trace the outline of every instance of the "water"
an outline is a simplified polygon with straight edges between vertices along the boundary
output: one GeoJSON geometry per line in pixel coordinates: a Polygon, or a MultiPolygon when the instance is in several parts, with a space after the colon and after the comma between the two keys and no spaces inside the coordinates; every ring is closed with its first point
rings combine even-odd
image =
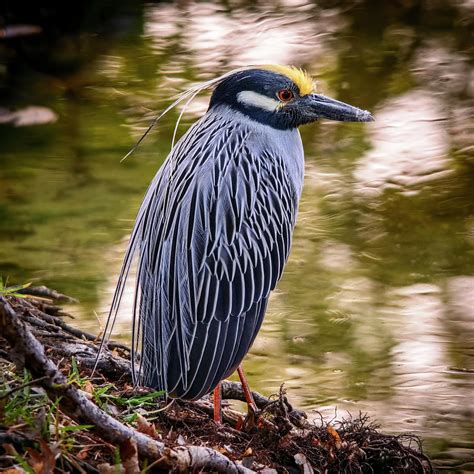
{"type": "MultiPolygon", "coordinates": [[[[292,400],[304,409],[315,408],[328,417],[368,411],[389,432],[411,431],[423,437],[427,449],[445,469],[474,469],[474,98],[473,42],[474,5],[472,1],[382,2],[308,2],[289,0],[282,2],[167,3],[113,6],[95,1],[73,16],[64,12],[9,12],[8,22],[40,24],[44,34],[0,40],[0,275],[12,283],[41,282],[80,299],[74,310],[82,327],[97,330],[97,318],[105,315],[121,262],[127,236],[147,184],[168,153],[176,113],[172,113],[128,161],[119,162],[156,113],[168,103],[170,97],[194,81],[208,79],[239,65],[275,62],[303,65],[317,78],[319,91],[372,111],[377,120],[369,124],[320,123],[302,128],[306,154],[305,188],[290,261],[270,304],[265,324],[245,364],[254,388],[269,394],[285,382],[292,400]]],[[[207,96],[196,99],[179,132],[206,110],[207,96]]],[[[129,335],[129,321],[120,320],[118,338],[129,335]]]]}

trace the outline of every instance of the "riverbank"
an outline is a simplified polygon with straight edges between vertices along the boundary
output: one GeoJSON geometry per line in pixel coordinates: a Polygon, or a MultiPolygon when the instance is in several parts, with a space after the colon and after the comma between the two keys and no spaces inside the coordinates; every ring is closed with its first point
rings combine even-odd
{"type": "MultiPolygon", "coordinates": [[[[308,421],[314,418],[292,407],[285,396],[284,390],[270,398],[254,393],[259,410],[258,416],[246,416],[228,405],[224,409],[224,424],[218,425],[212,421],[212,402],[208,399],[192,402],[176,401],[167,405],[160,393],[132,386],[129,348],[111,341],[101,356],[96,373],[91,373],[99,347],[95,336],[76,329],[69,320],[74,317],[64,312],[59,304],[68,297],[43,287],[22,289],[0,295],[0,468],[15,472],[79,472],[123,473],[185,471],[249,472],[329,472],[401,472],[420,473],[433,472],[432,464],[423,453],[420,440],[410,434],[395,436],[380,433],[375,423],[363,415],[341,422],[329,424],[322,421],[308,421]]],[[[238,382],[224,382],[223,397],[227,400],[244,400],[244,395],[238,382]]]]}

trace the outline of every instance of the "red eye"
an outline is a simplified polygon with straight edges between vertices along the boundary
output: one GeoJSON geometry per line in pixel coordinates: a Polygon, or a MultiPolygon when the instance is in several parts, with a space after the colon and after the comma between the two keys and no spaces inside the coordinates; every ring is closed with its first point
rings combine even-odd
{"type": "Polygon", "coordinates": [[[278,91],[277,95],[278,99],[282,101],[283,102],[287,102],[293,99],[295,97],[294,96],[293,92],[289,89],[283,89],[279,91],[278,91]]]}

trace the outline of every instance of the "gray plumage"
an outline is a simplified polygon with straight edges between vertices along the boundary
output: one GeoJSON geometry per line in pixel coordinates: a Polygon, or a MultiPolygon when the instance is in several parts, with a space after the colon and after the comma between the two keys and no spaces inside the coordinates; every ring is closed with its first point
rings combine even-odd
{"type": "Polygon", "coordinates": [[[174,147],[149,187],[135,222],[106,327],[106,335],[114,323],[127,284],[134,284],[132,365],[135,382],[164,391],[172,398],[197,399],[209,392],[236,369],[250,348],[262,323],[269,296],[280,278],[289,253],[303,182],[304,157],[301,140],[297,127],[323,117],[343,121],[371,121],[370,113],[327,97],[308,92],[308,77],[299,70],[284,68],[288,75],[264,67],[234,71],[185,91],[155,121],[182,101],[186,101],[185,108],[201,89],[215,86],[208,112],[190,128],[174,147]],[[139,367],[135,372],[135,358],[138,347],[141,351],[139,367]]]}
{"type": "Polygon", "coordinates": [[[139,256],[138,269],[139,299],[136,307],[142,334],[142,353],[140,383],[165,391],[172,397],[198,399],[235,370],[249,349],[260,327],[270,294],[280,277],[289,253],[303,179],[303,152],[299,132],[295,129],[283,131],[252,121],[225,106],[212,110],[190,128],[174,148],[150,186],[140,209],[132,235],[133,251],[137,250],[139,256]]]}

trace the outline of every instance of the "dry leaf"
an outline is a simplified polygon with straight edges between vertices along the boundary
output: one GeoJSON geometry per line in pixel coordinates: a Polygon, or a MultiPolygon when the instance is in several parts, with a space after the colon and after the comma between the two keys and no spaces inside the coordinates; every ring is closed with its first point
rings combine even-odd
{"type": "Polygon", "coordinates": [[[342,445],[341,439],[339,433],[331,426],[327,426],[327,428],[326,428],[329,435],[333,438],[335,447],[338,449],[340,449],[342,445]]]}
{"type": "Polygon", "coordinates": [[[154,424],[151,423],[147,420],[141,415],[139,414],[136,421],[137,423],[137,431],[138,431],[149,436],[153,438],[157,438],[158,437],[158,433],[154,424]]]}
{"type": "Polygon", "coordinates": [[[90,448],[89,446],[80,450],[76,455],[77,458],[81,460],[85,460],[88,457],[90,448]]]}
{"type": "Polygon", "coordinates": [[[52,447],[45,440],[40,440],[40,452],[37,451],[31,448],[27,449],[29,455],[31,459],[31,465],[33,469],[36,474],[48,474],[54,472],[56,465],[56,458],[58,454],[57,448],[52,447]]]}
{"type": "Polygon", "coordinates": [[[235,428],[237,431],[241,431],[243,426],[244,420],[242,416],[238,416],[238,417],[235,428]]]}
{"type": "Polygon", "coordinates": [[[94,387],[92,383],[88,380],[85,383],[84,388],[83,388],[85,392],[87,392],[89,394],[93,394],[94,390],[94,387]]]}
{"type": "Polygon", "coordinates": [[[14,457],[18,454],[13,445],[11,444],[6,443],[2,444],[2,448],[6,451],[4,452],[9,455],[14,457]]]}
{"type": "Polygon", "coordinates": [[[120,445],[120,455],[125,474],[139,474],[140,470],[138,457],[138,453],[136,440],[131,438],[126,441],[120,445]]]}
{"type": "Polygon", "coordinates": [[[315,447],[319,447],[321,445],[321,441],[318,438],[314,437],[311,440],[311,445],[315,447]]]}

